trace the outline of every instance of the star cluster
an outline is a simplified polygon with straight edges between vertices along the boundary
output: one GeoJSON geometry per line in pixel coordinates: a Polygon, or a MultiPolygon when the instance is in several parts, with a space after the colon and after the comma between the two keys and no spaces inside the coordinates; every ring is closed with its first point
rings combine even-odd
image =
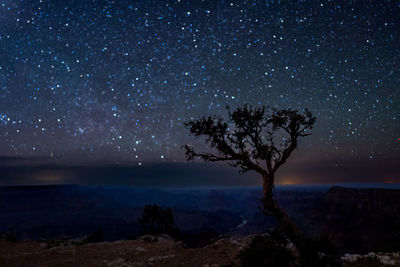
{"type": "Polygon", "coordinates": [[[61,160],[88,160],[127,161],[135,163],[184,160],[181,145],[193,142],[182,123],[203,114],[226,114],[225,106],[237,107],[245,103],[300,109],[309,108],[318,119],[314,133],[301,148],[304,157],[353,157],[369,159],[400,156],[400,116],[400,4],[396,1],[153,1],[44,1],[2,0],[0,7],[0,156],[26,156],[49,157],[61,160]]]}

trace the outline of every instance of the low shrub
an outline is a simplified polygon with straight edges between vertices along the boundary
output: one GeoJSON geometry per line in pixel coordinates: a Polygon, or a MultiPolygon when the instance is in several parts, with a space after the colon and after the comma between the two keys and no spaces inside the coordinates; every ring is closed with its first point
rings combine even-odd
{"type": "Polygon", "coordinates": [[[252,241],[245,249],[240,252],[239,257],[240,262],[242,267],[261,267],[265,266],[284,267],[290,266],[294,262],[295,258],[286,247],[286,241],[281,235],[274,233],[268,235],[256,236],[252,241]]]}

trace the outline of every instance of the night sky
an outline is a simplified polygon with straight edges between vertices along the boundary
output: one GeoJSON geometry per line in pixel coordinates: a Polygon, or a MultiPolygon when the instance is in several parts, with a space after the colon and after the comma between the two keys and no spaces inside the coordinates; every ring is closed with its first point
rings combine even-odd
{"type": "MultiPolygon", "coordinates": [[[[46,162],[46,166],[122,164],[140,172],[140,168],[145,168],[176,165],[175,174],[194,165],[185,164],[183,145],[191,142],[201,148],[201,143],[195,142],[183,125],[189,119],[210,114],[226,115],[225,106],[237,107],[246,103],[302,110],[308,107],[318,119],[312,135],[304,139],[280,176],[280,183],[367,181],[400,182],[400,5],[398,1],[177,1],[45,1],[1,0],[0,6],[0,153],[3,169],[18,165],[24,166],[46,162]]],[[[4,173],[0,184],[19,183],[5,177],[4,173]]],[[[57,177],[47,182],[67,181],[57,177]]],[[[216,180],[225,175],[219,171],[216,180]]],[[[36,183],[30,178],[23,183],[36,183]]]]}

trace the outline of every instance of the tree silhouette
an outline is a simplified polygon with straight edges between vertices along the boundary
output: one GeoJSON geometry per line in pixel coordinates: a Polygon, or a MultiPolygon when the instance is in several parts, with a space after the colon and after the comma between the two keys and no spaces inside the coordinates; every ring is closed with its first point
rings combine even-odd
{"type": "Polygon", "coordinates": [[[179,231],[175,225],[173,214],[171,208],[164,209],[154,204],[152,205],[147,205],[145,206],[141,217],[138,222],[141,224],[142,228],[141,230],[142,234],[150,234],[154,235],[159,234],[168,234],[174,237],[179,231]]]}
{"type": "Polygon", "coordinates": [[[211,147],[211,152],[197,152],[189,145],[184,145],[187,160],[199,158],[209,162],[227,161],[231,166],[238,167],[240,173],[255,171],[261,175],[263,183],[262,209],[265,214],[274,216],[288,237],[301,252],[304,239],[300,231],[274,198],[273,192],[276,172],[287,160],[298,145],[298,138],[308,136],[315,122],[315,118],[307,108],[304,113],[289,109],[271,109],[263,107],[254,107],[246,105],[232,112],[227,107],[229,118],[227,122],[217,116],[204,116],[197,120],[188,121],[185,125],[196,138],[204,137],[206,142],[211,147]]]}

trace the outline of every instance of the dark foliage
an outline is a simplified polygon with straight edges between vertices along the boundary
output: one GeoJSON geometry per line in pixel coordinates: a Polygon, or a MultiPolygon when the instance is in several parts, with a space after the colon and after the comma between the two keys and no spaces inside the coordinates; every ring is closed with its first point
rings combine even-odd
{"type": "Polygon", "coordinates": [[[253,240],[238,256],[242,266],[297,266],[312,267],[341,266],[339,258],[339,252],[330,239],[325,235],[313,239],[309,238],[303,240],[304,243],[302,252],[298,257],[294,256],[293,251],[288,250],[287,245],[288,241],[280,228],[276,228],[267,235],[263,236],[256,236],[253,240]]]}
{"type": "Polygon", "coordinates": [[[241,266],[246,267],[261,267],[268,266],[285,267],[290,266],[295,262],[295,258],[286,247],[287,241],[281,236],[275,233],[270,235],[262,236],[256,236],[248,246],[240,252],[239,256],[241,266]]]}
{"type": "Polygon", "coordinates": [[[339,250],[334,244],[328,235],[322,235],[316,238],[308,238],[304,239],[304,243],[302,252],[300,260],[302,266],[318,267],[321,266],[341,266],[339,258],[339,250]],[[319,257],[315,257],[316,253],[319,257]]]}
{"type": "Polygon", "coordinates": [[[142,217],[138,220],[141,225],[141,234],[149,234],[153,235],[162,234],[168,234],[174,237],[176,237],[179,232],[178,228],[175,225],[173,214],[171,208],[164,209],[154,204],[155,205],[146,205],[143,210],[142,217]]]}
{"type": "Polygon", "coordinates": [[[304,115],[297,111],[289,109],[268,109],[264,107],[256,108],[246,105],[242,108],[238,108],[232,112],[228,109],[229,120],[226,123],[221,117],[211,116],[205,117],[186,123],[186,126],[195,137],[204,137],[206,142],[211,148],[216,150],[216,153],[200,153],[196,152],[188,145],[185,146],[187,160],[191,160],[197,157],[209,162],[226,161],[231,165],[239,168],[242,173],[252,170],[257,172],[263,175],[275,173],[278,169],[287,159],[297,146],[297,138],[310,135],[309,130],[311,130],[315,121],[315,117],[306,109],[304,115]]]}

